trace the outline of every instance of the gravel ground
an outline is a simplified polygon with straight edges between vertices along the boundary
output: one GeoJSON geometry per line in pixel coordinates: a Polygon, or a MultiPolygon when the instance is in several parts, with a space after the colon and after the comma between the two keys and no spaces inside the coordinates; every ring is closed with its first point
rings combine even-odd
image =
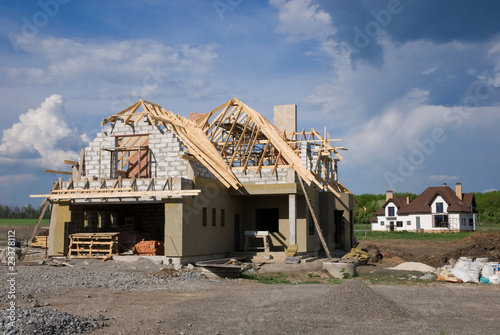
{"type": "MultiPolygon", "coordinates": [[[[16,304],[20,316],[16,330],[33,335],[29,327],[35,327],[49,334],[68,334],[85,331],[95,334],[344,334],[497,334],[500,310],[500,285],[446,284],[424,286],[392,285],[367,285],[358,279],[348,280],[339,285],[323,284],[304,284],[267,285],[248,280],[209,280],[197,271],[185,270],[177,271],[144,259],[132,263],[92,260],[69,260],[75,267],[42,265],[34,266],[18,266],[16,284],[17,295],[16,304]]],[[[8,286],[5,279],[0,284],[2,291],[0,302],[2,325],[4,325],[8,300],[5,294],[8,286]]],[[[6,278],[7,267],[1,266],[0,278],[6,278]]],[[[283,264],[280,269],[287,270],[283,264]]]]}
{"type": "MultiPolygon", "coordinates": [[[[107,289],[121,291],[161,290],[198,288],[203,285],[205,277],[201,272],[189,270],[185,268],[178,270],[168,266],[158,265],[147,259],[141,259],[135,262],[116,262],[112,261],[104,262],[97,260],[72,260],[68,262],[75,267],[70,267],[62,265],[56,266],[42,265],[18,266],[16,281],[17,291],[22,292],[20,296],[24,299],[25,295],[53,291],[56,287],[59,293],[79,288],[84,289],[107,289]],[[195,283],[191,287],[188,283],[195,283]]],[[[0,281],[0,302],[6,301],[8,282],[0,281]]],[[[5,273],[8,269],[1,266],[0,273],[5,273]]],[[[3,274],[2,278],[7,277],[3,274]]]]}
{"type": "Polygon", "coordinates": [[[105,327],[104,317],[102,315],[99,321],[88,317],[76,316],[53,309],[25,308],[16,308],[16,322],[15,327],[11,327],[8,323],[9,313],[3,310],[0,311],[0,329],[5,334],[13,335],[18,334],[39,334],[43,335],[70,334],[94,330],[105,327]]]}

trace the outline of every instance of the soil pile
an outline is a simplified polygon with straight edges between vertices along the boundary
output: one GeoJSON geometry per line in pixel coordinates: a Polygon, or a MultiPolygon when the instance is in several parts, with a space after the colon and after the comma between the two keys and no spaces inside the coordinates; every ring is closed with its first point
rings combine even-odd
{"type": "Polygon", "coordinates": [[[344,318],[360,320],[405,318],[410,316],[409,312],[405,308],[381,295],[358,279],[351,279],[340,285],[332,287],[325,296],[322,305],[327,306],[334,316],[340,318],[344,318]]]}
{"type": "Polygon", "coordinates": [[[461,240],[465,243],[469,245],[458,249],[445,255],[448,259],[453,258],[458,259],[459,257],[466,256],[474,258],[479,257],[488,257],[490,261],[500,261],[500,232],[492,233],[476,232],[461,240]]]}
{"type": "MultiPolygon", "coordinates": [[[[377,263],[381,262],[388,265],[397,265],[400,260],[407,262],[420,262],[436,268],[446,265],[450,259],[459,259],[459,257],[466,256],[474,258],[479,257],[488,257],[490,261],[500,261],[500,232],[492,233],[476,232],[459,241],[461,246],[454,250],[446,253],[424,254],[417,255],[394,246],[383,246],[372,244],[367,246],[370,263],[377,263]]],[[[432,243],[441,243],[437,241],[432,243]]]]}

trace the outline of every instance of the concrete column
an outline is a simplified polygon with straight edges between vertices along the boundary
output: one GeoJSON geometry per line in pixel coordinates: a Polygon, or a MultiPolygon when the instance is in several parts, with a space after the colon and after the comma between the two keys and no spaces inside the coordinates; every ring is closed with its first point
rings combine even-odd
{"type": "Polygon", "coordinates": [[[296,195],[294,194],[290,194],[289,197],[289,245],[296,245],[297,243],[297,210],[296,195]]]}

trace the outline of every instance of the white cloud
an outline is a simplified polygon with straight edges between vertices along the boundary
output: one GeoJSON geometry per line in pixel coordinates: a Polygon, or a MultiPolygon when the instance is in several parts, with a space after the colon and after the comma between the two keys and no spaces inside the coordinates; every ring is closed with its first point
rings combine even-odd
{"type": "Polygon", "coordinates": [[[488,189],[486,189],[481,192],[481,193],[485,193],[494,192],[498,191],[498,189],[492,188],[488,189]]]}
{"type": "Polygon", "coordinates": [[[5,165],[24,165],[25,167],[60,168],[64,166],[64,160],[76,158],[81,147],[85,142],[88,142],[88,137],[84,134],[80,134],[77,129],[72,128],[67,124],[63,98],[59,95],[55,94],[49,97],[36,109],[30,109],[25,113],[20,115],[18,123],[13,124],[11,128],[4,130],[2,140],[0,144],[0,164],[5,165]]]}
{"type": "Polygon", "coordinates": [[[270,4],[278,9],[279,21],[280,23],[276,29],[276,33],[286,34],[287,41],[292,42],[309,39],[314,39],[322,41],[335,34],[336,30],[333,26],[331,15],[320,9],[319,5],[310,0],[270,0],[270,4]]]}
{"type": "Polygon", "coordinates": [[[218,57],[215,51],[216,45],[210,44],[197,46],[183,45],[174,47],[147,39],[117,41],[81,42],[66,38],[59,38],[50,37],[31,40],[27,43],[20,46],[22,50],[37,58],[42,65],[36,68],[10,66],[3,69],[6,76],[16,82],[35,85],[50,82],[64,82],[68,81],[86,83],[99,81],[107,83],[120,84],[126,81],[134,83],[139,81],[143,86],[154,85],[173,80],[181,81],[185,78],[198,78],[208,76],[212,71],[218,57]]]}
{"type": "Polygon", "coordinates": [[[459,180],[459,176],[453,175],[454,176],[442,175],[430,175],[428,178],[429,180],[434,181],[452,181],[459,180]]]}

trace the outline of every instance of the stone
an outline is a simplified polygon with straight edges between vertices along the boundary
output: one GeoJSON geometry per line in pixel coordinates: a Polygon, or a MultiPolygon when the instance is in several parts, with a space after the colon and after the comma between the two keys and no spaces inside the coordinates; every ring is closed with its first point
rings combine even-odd
{"type": "Polygon", "coordinates": [[[301,258],[299,257],[295,257],[289,256],[285,258],[284,263],[287,264],[299,264],[301,262],[301,258]]]}

